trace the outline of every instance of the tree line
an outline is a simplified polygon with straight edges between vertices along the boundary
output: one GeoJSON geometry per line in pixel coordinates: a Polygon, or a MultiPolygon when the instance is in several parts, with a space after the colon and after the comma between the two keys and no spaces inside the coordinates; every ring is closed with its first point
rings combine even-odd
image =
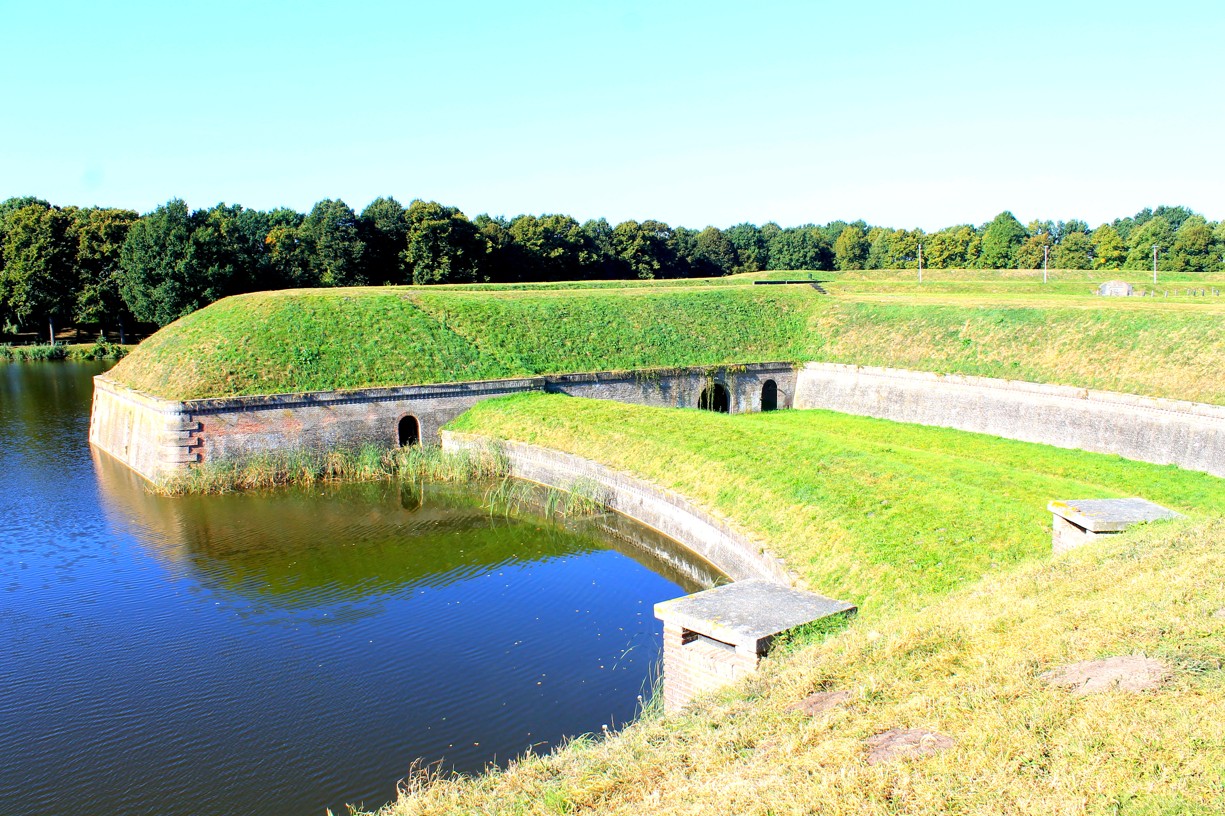
{"type": "Polygon", "coordinates": [[[393,198],[377,198],[358,214],[341,200],[323,199],[306,214],[285,208],[263,211],[225,204],[194,211],[177,198],[144,215],[126,209],[62,207],[28,196],[0,201],[0,328],[6,334],[41,326],[52,335],[61,324],[98,326],[121,334],[135,323],[161,325],[225,296],[259,290],[380,284],[412,284],[702,277],[766,270],[915,269],[921,257],[926,268],[1041,268],[1047,252],[1051,268],[1142,269],[1151,267],[1153,246],[1158,246],[1158,268],[1183,272],[1210,272],[1225,268],[1225,222],[1212,222],[1184,207],[1157,207],[1091,229],[1085,221],[1035,221],[1025,226],[1007,211],[982,226],[958,225],[932,232],[871,226],[862,221],[782,227],[773,222],[696,230],[652,220],[611,223],[602,218],[580,223],[567,215],[467,216],[457,208],[415,199],[406,208],[393,198]]]}

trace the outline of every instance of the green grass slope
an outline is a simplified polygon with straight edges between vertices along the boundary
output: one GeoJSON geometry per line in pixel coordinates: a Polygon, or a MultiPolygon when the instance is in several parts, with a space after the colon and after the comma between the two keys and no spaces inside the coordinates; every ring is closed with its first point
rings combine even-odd
{"type": "Polygon", "coordinates": [[[681,290],[651,289],[515,292],[428,291],[385,287],[330,290],[297,290],[230,297],[178,320],[146,340],[110,374],[119,383],[165,398],[182,399],[462,381],[565,372],[698,365],[751,361],[797,360],[813,294],[802,288],[723,287],[681,290]]]}
{"type": "Polygon", "coordinates": [[[1225,481],[1203,474],[1106,456],[957,431],[819,411],[791,411],[738,415],[652,408],[542,394],[528,394],[481,403],[451,423],[454,430],[541,445],[586,457],[678,492],[730,520],[751,537],[768,546],[817,591],[862,604],[866,617],[874,617],[889,607],[931,597],[1050,551],[1049,500],[1141,496],[1194,516],[1225,515],[1225,481]]]}

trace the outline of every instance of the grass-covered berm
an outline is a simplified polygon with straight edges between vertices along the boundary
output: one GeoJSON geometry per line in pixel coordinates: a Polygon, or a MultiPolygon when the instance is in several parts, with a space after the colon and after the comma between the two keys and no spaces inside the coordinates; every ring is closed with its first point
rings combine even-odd
{"type": "Polygon", "coordinates": [[[1050,552],[1050,500],[1140,496],[1192,516],[1225,515],[1225,480],[1179,468],[959,431],[821,411],[787,411],[733,415],[693,410],[664,409],[544,394],[524,394],[480,403],[447,426],[454,430],[499,439],[519,441],[572,453],[677,492],[729,520],[749,537],[766,544],[817,591],[862,605],[864,616],[873,617],[889,606],[918,603],[995,571],[1050,552]]]}
{"type": "Polygon", "coordinates": [[[778,551],[813,589],[862,604],[861,613],[842,629],[800,633],[766,659],[759,674],[705,698],[684,714],[665,717],[653,706],[618,735],[579,739],[548,756],[528,756],[475,778],[411,777],[386,814],[868,814],[1129,814],[1133,816],[1225,813],[1225,748],[1219,714],[1225,701],[1225,483],[1213,477],[1092,454],[810,410],[736,416],[627,406],[548,395],[525,395],[482,403],[455,423],[455,429],[544,445],[586,456],[687,495],[778,551]],[[1142,527],[1052,559],[1048,499],[1141,495],[1186,513],[1188,519],[1142,527]],[[1160,661],[1166,673],[1159,687],[1139,693],[1115,689],[1088,696],[1046,682],[1044,674],[1079,661],[1137,654],[1160,661]],[[952,746],[929,755],[872,762],[872,738],[893,729],[924,729],[949,738],[952,746]],[[840,692],[815,716],[792,707],[814,692],[840,692]]]}
{"type": "Polygon", "coordinates": [[[1029,279],[974,269],[975,280],[956,273],[921,285],[902,279],[896,271],[881,281],[867,273],[831,275],[826,296],[807,286],[753,286],[751,276],[638,285],[575,283],[507,287],[363,288],[258,293],[225,299],[183,318],[147,339],[109,374],[120,383],[166,399],[185,399],[478,380],[541,374],[776,361],[826,361],[989,376],[1090,387],[1205,402],[1225,403],[1225,378],[1219,376],[1219,361],[1225,358],[1225,297],[1107,298],[1093,296],[1087,280],[1054,282],[1045,290],[1029,279]]]}
{"type": "Polygon", "coordinates": [[[285,291],[230,297],[185,317],[150,337],[110,375],[124,384],[157,396],[179,399],[480,380],[540,374],[799,359],[813,301],[805,289],[772,287],[772,291],[742,287],[658,288],[472,292],[390,288],[285,291]]]}

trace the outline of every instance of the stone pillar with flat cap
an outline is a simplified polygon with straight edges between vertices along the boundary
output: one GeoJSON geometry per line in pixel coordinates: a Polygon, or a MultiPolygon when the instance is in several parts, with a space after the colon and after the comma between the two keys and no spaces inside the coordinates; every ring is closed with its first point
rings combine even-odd
{"type": "Polygon", "coordinates": [[[679,711],[696,695],[736,681],[744,675],[754,673],[775,638],[786,631],[827,617],[853,613],[857,607],[851,604],[762,579],[748,579],[656,604],[654,613],[664,624],[664,709],[669,713],[679,711]]]}
{"type": "Polygon", "coordinates": [[[1052,501],[1047,507],[1053,514],[1052,551],[1057,555],[1096,540],[1101,536],[1116,534],[1135,524],[1182,517],[1181,514],[1141,498],[1096,499],[1052,501]]]}

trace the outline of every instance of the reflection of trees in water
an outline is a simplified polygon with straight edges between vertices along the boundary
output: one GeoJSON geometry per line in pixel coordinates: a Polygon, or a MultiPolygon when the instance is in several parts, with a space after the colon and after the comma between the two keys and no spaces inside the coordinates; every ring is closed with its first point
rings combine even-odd
{"type": "Polygon", "coordinates": [[[295,608],[399,594],[413,588],[445,586],[514,562],[547,560],[614,548],[688,589],[713,584],[714,576],[669,540],[620,516],[555,521],[525,513],[509,517],[492,514],[482,506],[481,489],[453,485],[380,482],[256,491],[216,496],[162,497],[149,493],[141,479],[105,454],[94,453],[99,484],[110,515],[138,528],[137,537],[161,560],[177,570],[187,570],[204,585],[264,604],[295,608]]]}

